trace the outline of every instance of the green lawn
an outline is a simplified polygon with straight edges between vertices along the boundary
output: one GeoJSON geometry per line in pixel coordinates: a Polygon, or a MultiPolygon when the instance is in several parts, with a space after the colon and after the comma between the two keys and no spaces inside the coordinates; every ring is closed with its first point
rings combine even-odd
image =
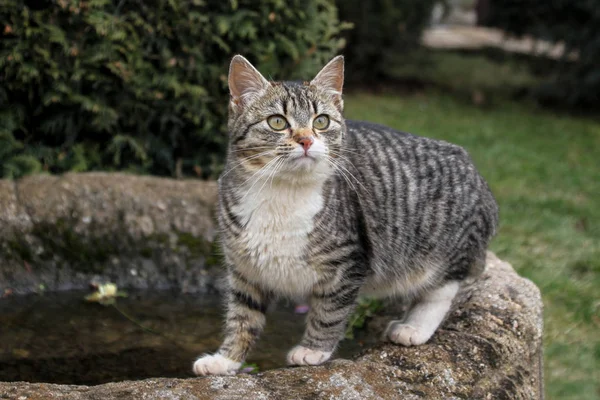
{"type": "Polygon", "coordinates": [[[482,109],[434,91],[409,96],[405,95],[353,93],[346,96],[346,118],[368,120],[420,135],[446,140],[463,146],[469,151],[483,175],[488,181],[500,204],[500,230],[491,247],[502,259],[509,261],[524,276],[534,281],[541,289],[545,307],[545,382],[548,399],[594,399],[600,397],[600,122],[589,119],[571,117],[537,109],[529,105],[504,101],[496,102],[492,108],[482,109]]]}

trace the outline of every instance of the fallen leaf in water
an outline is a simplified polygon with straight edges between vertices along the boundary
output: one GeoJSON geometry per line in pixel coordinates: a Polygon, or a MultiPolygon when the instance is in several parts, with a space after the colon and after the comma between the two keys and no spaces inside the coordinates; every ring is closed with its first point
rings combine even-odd
{"type": "Polygon", "coordinates": [[[106,283],[98,285],[98,286],[96,291],[86,296],[85,300],[89,302],[96,302],[104,305],[113,304],[117,297],[127,297],[126,293],[118,290],[117,285],[113,283],[106,283]]]}
{"type": "Polygon", "coordinates": [[[12,355],[18,358],[28,358],[30,355],[30,351],[29,351],[25,349],[18,348],[12,350],[12,355]]]}

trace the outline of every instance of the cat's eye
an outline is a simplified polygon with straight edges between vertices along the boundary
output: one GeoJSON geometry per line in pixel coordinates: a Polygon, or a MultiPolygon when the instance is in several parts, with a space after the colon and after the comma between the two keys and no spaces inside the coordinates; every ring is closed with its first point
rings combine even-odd
{"type": "Polygon", "coordinates": [[[283,116],[279,115],[274,115],[267,118],[267,122],[270,128],[276,131],[280,131],[288,127],[289,125],[287,121],[283,116]]]}
{"type": "Polygon", "coordinates": [[[324,114],[323,114],[316,117],[313,122],[313,126],[314,128],[319,130],[323,130],[328,128],[330,123],[330,120],[328,116],[324,114]]]}

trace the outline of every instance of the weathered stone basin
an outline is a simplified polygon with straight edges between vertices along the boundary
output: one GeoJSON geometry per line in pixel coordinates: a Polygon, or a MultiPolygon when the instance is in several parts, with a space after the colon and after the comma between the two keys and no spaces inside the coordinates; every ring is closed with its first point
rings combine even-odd
{"type": "MultiPolygon", "coordinates": [[[[422,346],[407,348],[389,344],[378,344],[349,359],[338,359],[318,367],[282,368],[251,375],[179,379],[159,378],[85,386],[19,382],[0,382],[0,398],[19,399],[281,399],[543,399],[541,370],[542,306],[539,290],[534,284],[518,275],[509,264],[488,253],[487,270],[479,280],[464,288],[448,318],[429,343],[422,346]]],[[[93,280],[110,280],[129,288],[174,288],[185,292],[215,289],[214,277],[218,271],[213,245],[215,230],[211,217],[216,197],[215,183],[170,180],[115,174],[73,174],[62,177],[32,177],[17,183],[0,181],[0,293],[26,293],[44,290],[84,288],[93,280]],[[81,245],[81,252],[67,254],[71,245],[81,245]],[[96,257],[103,254],[102,262],[96,262],[96,257]]],[[[369,323],[368,332],[376,336],[387,320],[401,312],[401,307],[391,305],[369,323]]]]}
{"type": "Polygon", "coordinates": [[[0,180],[0,295],[7,289],[20,294],[41,291],[87,289],[90,283],[96,281],[112,281],[124,288],[153,289],[175,289],[185,292],[205,292],[212,287],[219,264],[218,251],[214,244],[216,232],[213,216],[216,199],[216,183],[196,180],[177,180],[121,174],[89,173],[58,176],[42,175],[27,177],[19,181],[0,180]]]}

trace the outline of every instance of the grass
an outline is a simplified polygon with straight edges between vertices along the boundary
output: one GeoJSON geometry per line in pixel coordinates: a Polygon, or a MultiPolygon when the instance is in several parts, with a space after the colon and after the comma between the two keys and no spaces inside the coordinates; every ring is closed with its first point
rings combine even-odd
{"type": "Polygon", "coordinates": [[[571,117],[537,109],[531,105],[502,100],[484,109],[435,90],[413,95],[373,94],[364,92],[350,93],[346,98],[346,118],[373,121],[416,134],[441,139],[461,145],[469,151],[482,174],[488,181],[500,204],[501,224],[500,230],[491,247],[501,258],[508,261],[524,276],[535,282],[542,290],[545,324],[544,343],[546,392],[549,399],[594,399],[600,396],[600,122],[590,119],[571,117]]]}

